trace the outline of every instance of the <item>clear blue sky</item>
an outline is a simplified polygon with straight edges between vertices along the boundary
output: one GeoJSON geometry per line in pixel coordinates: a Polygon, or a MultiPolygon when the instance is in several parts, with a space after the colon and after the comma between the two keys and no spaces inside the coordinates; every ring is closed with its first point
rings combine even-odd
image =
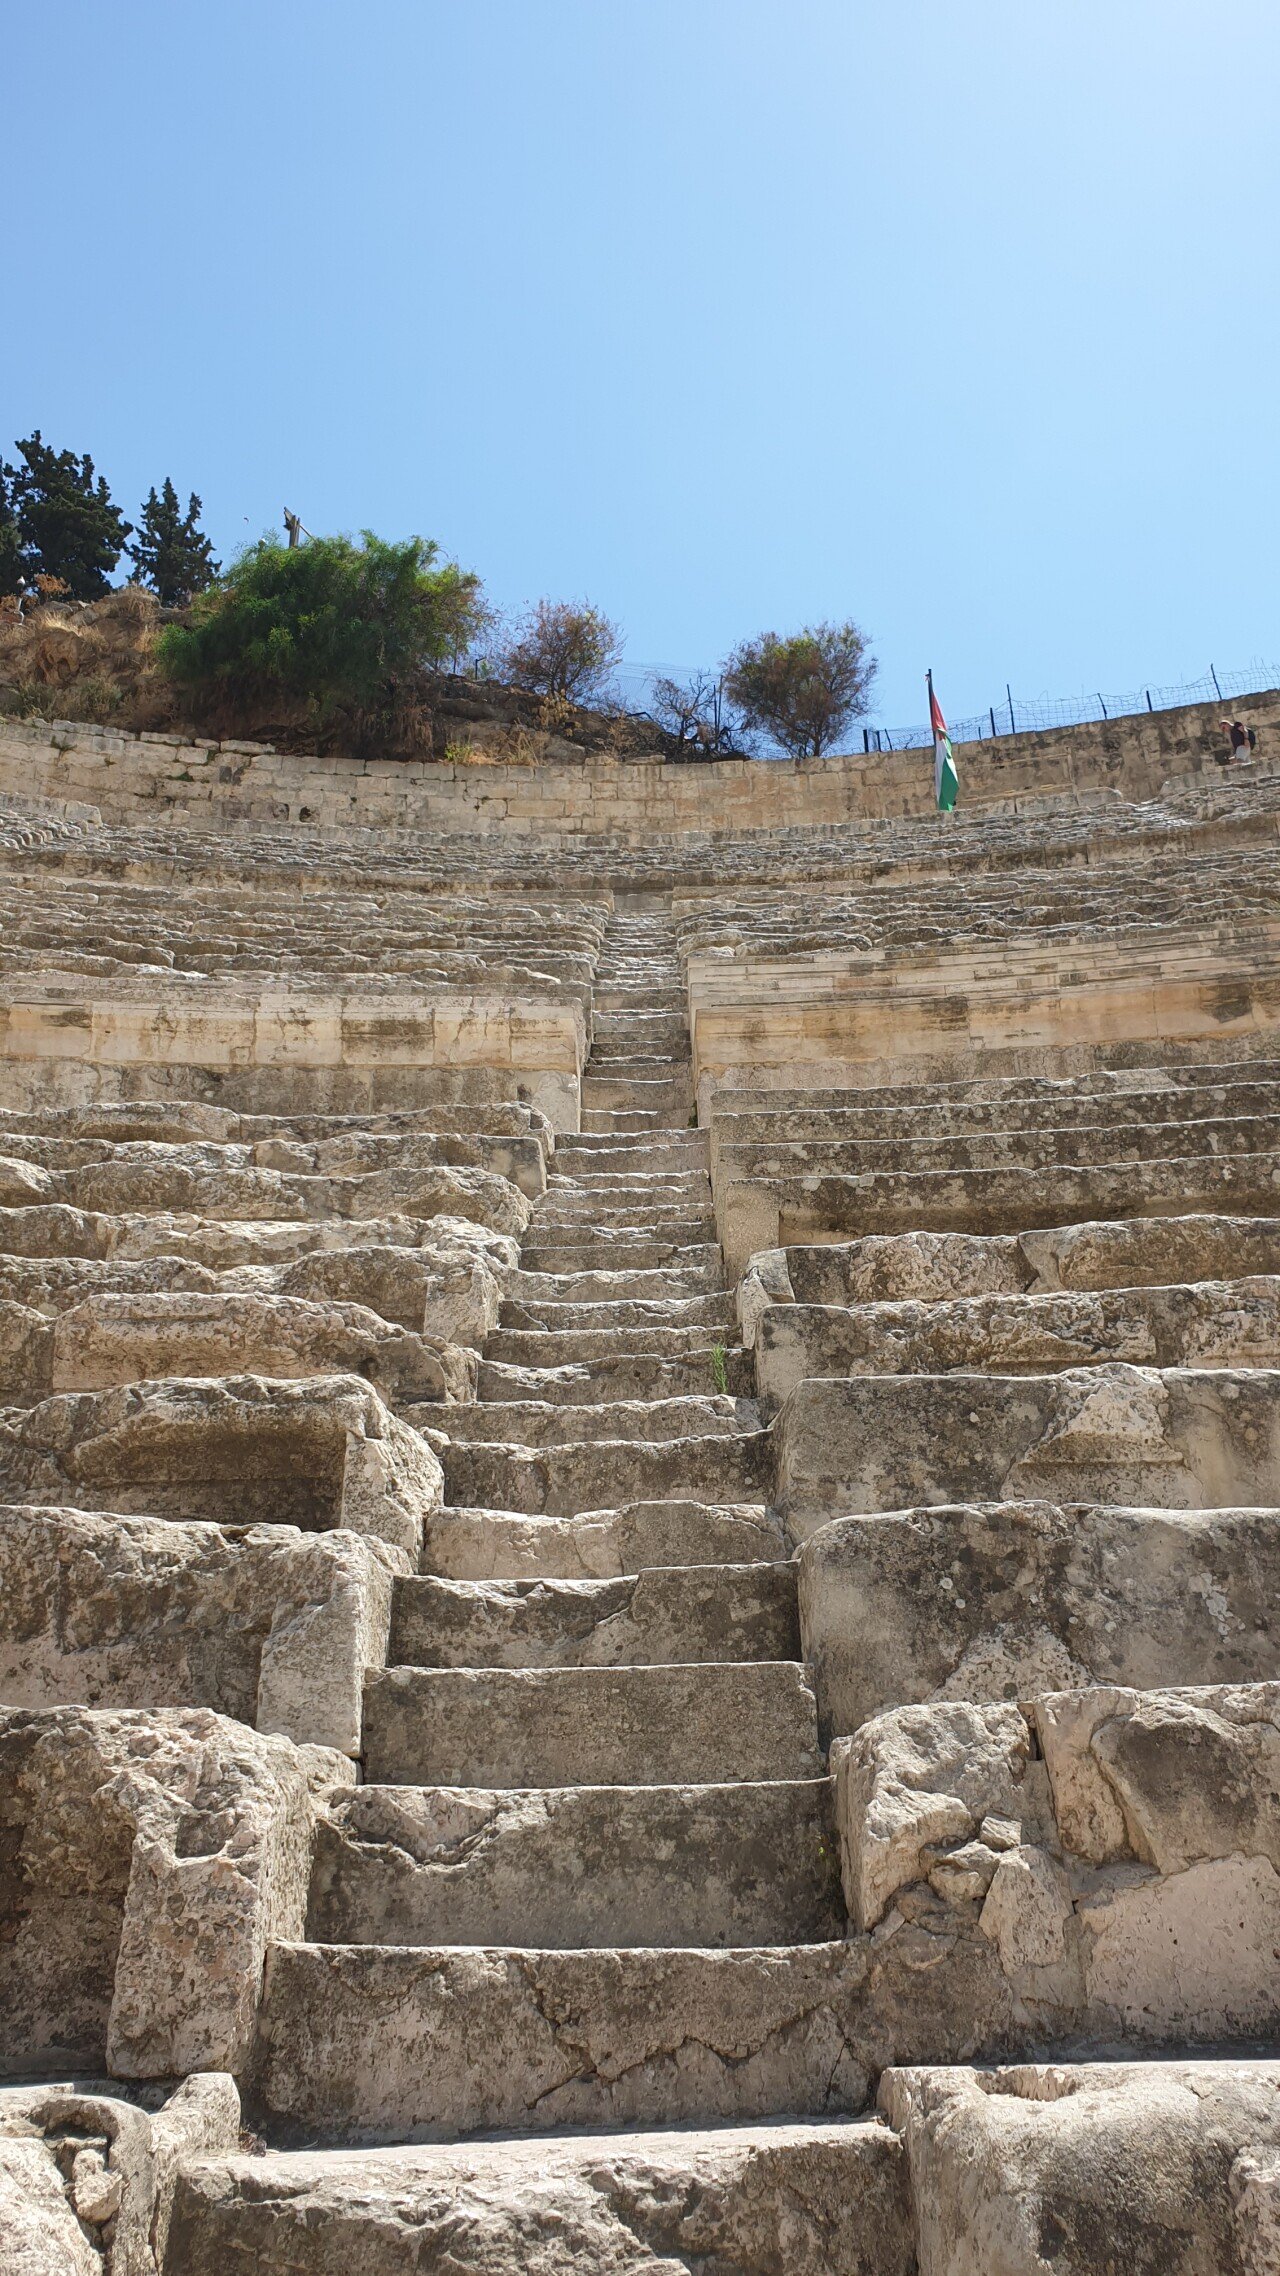
{"type": "Polygon", "coordinates": [[[591,597],[621,622],[635,661],[714,663],[740,635],[853,614],[881,657],[880,719],[916,721],[928,662],[952,713],[972,712],[1000,693],[1126,688],[1279,656],[1277,451],[1280,8],[1259,0],[629,0],[9,0],[4,15],[7,204],[0,449],[37,424],[53,443],[91,451],[127,507],[166,474],[199,493],[223,553],[295,506],[311,528],[433,534],[513,609],[542,594],[591,597]]]}

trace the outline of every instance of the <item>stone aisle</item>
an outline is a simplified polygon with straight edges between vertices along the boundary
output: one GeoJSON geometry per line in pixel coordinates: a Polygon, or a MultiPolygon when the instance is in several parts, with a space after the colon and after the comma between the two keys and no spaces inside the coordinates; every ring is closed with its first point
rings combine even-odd
{"type": "MultiPolygon", "coordinates": [[[[773,2175],[754,2214],[764,2231],[812,2196],[816,2263],[825,2266],[826,2197],[852,2183],[875,2195],[893,2148],[882,2125],[841,2119],[866,2093],[837,2016],[851,1992],[831,1807],[811,1689],[800,1660],[794,1570],[767,1506],[764,1445],[714,1241],[703,1136],[689,1128],[689,1059],[669,916],[646,911],[614,916],[603,948],[581,1138],[564,1141],[482,1372],[480,1403],[450,1411],[445,1514],[430,1547],[435,1571],[397,1582],[389,1668],[368,1678],[364,1786],[333,1798],[317,1851],[307,1942],[277,1947],[269,1971],[257,2108],[270,2135],[296,2145],[589,2128],[554,2161],[608,2222],[617,2175],[652,2169],[654,2142],[613,2128],[660,2125],[664,2196],[676,2171],[725,2205],[763,2158],[773,2175]]],[[[529,2178],[512,2144],[400,2151],[420,2185],[463,2170],[500,2203],[529,2178]]],[[[339,2183],[335,2165],[275,2156],[292,2206],[339,2183]]],[[[241,2241],[264,2216],[242,2199],[230,2231],[241,2241]]],[[[251,2196],[279,2202],[260,2163],[251,2196]]]]}

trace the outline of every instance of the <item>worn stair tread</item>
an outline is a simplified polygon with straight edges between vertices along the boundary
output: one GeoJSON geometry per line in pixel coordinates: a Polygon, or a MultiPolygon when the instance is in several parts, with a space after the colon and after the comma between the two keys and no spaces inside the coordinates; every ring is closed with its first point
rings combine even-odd
{"type": "Polygon", "coordinates": [[[702,1948],[822,1942],[844,1933],[831,1783],[820,1778],[658,1786],[595,1786],[493,1790],[367,1784],[332,1796],[321,1819],[307,1928],[308,1939],[321,1943],[460,1945],[536,1944],[552,1949],[678,1947],[702,1948]]]}
{"type": "Polygon", "coordinates": [[[814,1698],[801,1664],[792,1662],[702,1662],[660,1666],[493,1669],[388,1668],[367,1673],[364,1698],[364,1769],[369,1782],[495,1787],[563,1785],[640,1785],[807,1778],[821,1771],[814,1698]]]}
{"type": "Polygon", "coordinates": [[[454,1579],[551,1579],[612,1578],[660,1567],[789,1560],[791,1553],[778,1518],[762,1503],[748,1500],[718,1503],[686,1498],[635,1501],[615,1509],[588,1508],[569,1516],[532,1515],[497,1507],[447,1506],[431,1524],[423,1566],[433,1574],[454,1579]]]}
{"type": "Polygon", "coordinates": [[[462,1582],[431,1575],[400,1576],[394,1584],[388,1665],[481,1668],[580,1665],[632,1666],[695,1661],[800,1660],[796,1565],[754,1561],[738,1565],[655,1567],[609,1579],[520,1579],[462,1582]]]}

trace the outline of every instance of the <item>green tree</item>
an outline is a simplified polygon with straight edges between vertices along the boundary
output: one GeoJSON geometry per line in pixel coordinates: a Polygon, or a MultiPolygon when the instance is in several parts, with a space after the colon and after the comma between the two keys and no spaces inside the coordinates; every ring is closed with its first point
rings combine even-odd
{"type": "Polygon", "coordinates": [[[501,674],[516,686],[575,702],[585,702],[598,689],[623,654],[619,629],[591,604],[555,603],[543,599],[517,628],[517,635],[500,659],[501,674]]]}
{"type": "Polygon", "coordinates": [[[822,755],[854,720],[866,711],[877,665],[867,652],[867,639],[853,622],[812,626],[786,638],[771,632],[741,644],[727,660],[724,671],[724,688],[749,732],[762,732],[791,756],[822,755]]]}
{"type": "Polygon", "coordinates": [[[0,597],[15,593],[22,571],[20,538],[16,509],[12,495],[12,470],[0,460],[0,597]]]}
{"type": "Polygon", "coordinates": [[[302,711],[321,729],[340,720],[370,731],[422,697],[422,672],[469,646],[487,617],[478,577],[440,559],[435,543],[416,537],[392,544],[365,531],[359,543],[347,536],[319,538],[293,548],[266,538],[242,552],[223,576],[194,602],[187,625],[166,627],[158,643],[159,664],[169,677],[218,709],[257,715],[281,704],[302,711]]]}
{"type": "Polygon", "coordinates": [[[16,514],[22,570],[30,577],[39,572],[64,580],[73,598],[92,601],[109,590],[109,579],[132,528],[112,501],[106,479],[96,475],[92,458],[46,446],[38,429],[16,447],[22,464],[8,470],[11,500],[16,514]]]}
{"type": "Polygon", "coordinates": [[[148,495],[134,543],[125,548],[135,566],[135,581],[155,592],[163,606],[171,606],[206,589],[218,574],[219,564],[214,560],[210,541],[198,526],[203,501],[192,493],[184,516],[172,480],[166,477],[159,496],[153,486],[148,495]]]}

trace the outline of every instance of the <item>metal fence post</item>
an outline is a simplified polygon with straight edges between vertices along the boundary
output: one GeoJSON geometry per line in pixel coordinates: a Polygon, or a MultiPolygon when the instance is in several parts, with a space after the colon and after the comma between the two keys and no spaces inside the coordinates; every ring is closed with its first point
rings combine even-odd
{"type": "Polygon", "coordinates": [[[992,738],[996,738],[997,733],[996,725],[993,707],[989,707],[989,714],[992,738]]]}
{"type": "Polygon", "coordinates": [[[1016,725],[1013,700],[1009,683],[1006,683],[1006,689],[1012,733],[1016,734],[1016,725]]]}
{"type": "Polygon", "coordinates": [[[1210,668],[1210,672],[1219,702],[1222,702],[1222,692],[1217,677],[1215,669],[1211,662],[1210,668]]]}
{"type": "Polygon", "coordinates": [[[1151,697],[1150,690],[1145,690],[1147,707],[1149,712],[1153,712],[1154,708],[1151,697]]]}

